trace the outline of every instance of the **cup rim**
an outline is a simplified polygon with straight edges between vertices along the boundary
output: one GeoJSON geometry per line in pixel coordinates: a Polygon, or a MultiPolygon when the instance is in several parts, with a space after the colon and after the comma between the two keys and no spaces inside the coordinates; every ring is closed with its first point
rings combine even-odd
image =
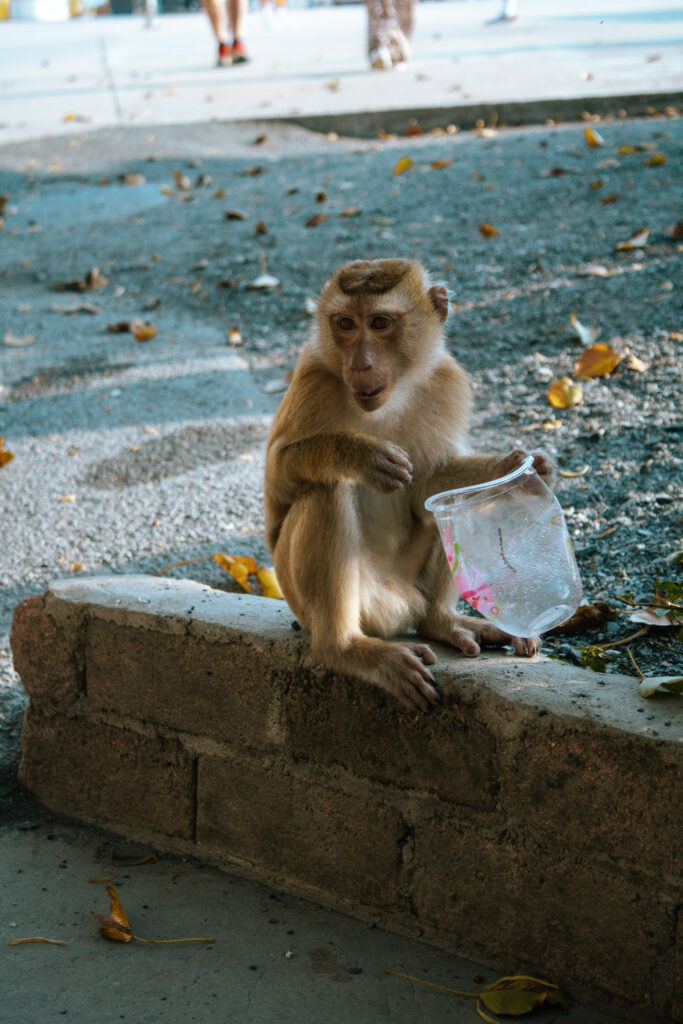
{"type": "Polygon", "coordinates": [[[501,477],[477,484],[438,493],[429,497],[424,504],[427,509],[435,514],[438,509],[445,511],[452,502],[453,497],[465,497],[473,492],[485,491],[501,485],[510,483],[523,474],[528,472],[533,465],[534,455],[529,453],[516,469],[501,477]]]}

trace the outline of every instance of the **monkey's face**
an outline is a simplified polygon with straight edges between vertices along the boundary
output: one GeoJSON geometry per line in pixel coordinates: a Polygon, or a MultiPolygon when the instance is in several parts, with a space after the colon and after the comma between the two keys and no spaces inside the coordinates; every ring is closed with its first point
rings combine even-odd
{"type": "Polygon", "coordinates": [[[382,407],[391,395],[399,367],[397,358],[404,329],[404,313],[395,309],[385,310],[378,308],[372,310],[360,306],[348,308],[329,317],[330,330],[342,362],[342,376],[357,405],[366,412],[373,412],[382,407]]]}

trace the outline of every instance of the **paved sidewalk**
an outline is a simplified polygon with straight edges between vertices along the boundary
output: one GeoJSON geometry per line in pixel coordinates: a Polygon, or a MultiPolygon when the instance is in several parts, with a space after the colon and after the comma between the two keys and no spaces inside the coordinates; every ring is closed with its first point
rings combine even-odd
{"type": "Polygon", "coordinates": [[[88,17],[65,23],[0,22],[0,143],[130,124],[145,125],[324,115],[328,119],[375,110],[444,110],[439,123],[460,118],[464,109],[484,104],[553,102],[535,118],[577,116],[577,101],[594,97],[667,96],[669,101],[683,90],[683,10],[678,0],[577,0],[568,3],[523,0],[520,19],[513,24],[484,25],[500,8],[499,0],[469,2],[423,2],[418,10],[413,59],[403,72],[371,72],[364,54],[366,14],[362,4],[290,10],[282,31],[268,29],[259,11],[250,13],[247,36],[253,62],[222,70],[214,67],[214,42],[204,13],[162,15],[149,30],[142,16],[88,17]]]}

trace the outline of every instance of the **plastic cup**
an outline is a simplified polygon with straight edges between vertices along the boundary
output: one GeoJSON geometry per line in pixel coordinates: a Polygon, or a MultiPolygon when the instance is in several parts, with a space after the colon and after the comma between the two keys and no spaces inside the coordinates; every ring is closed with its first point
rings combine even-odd
{"type": "Polygon", "coordinates": [[[582,584],[561,506],[554,495],[533,468],[533,455],[528,455],[517,469],[503,477],[477,485],[444,492],[432,496],[425,503],[426,508],[433,512],[456,587],[462,598],[484,617],[511,635],[526,637],[537,635],[567,621],[579,606],[582,594],[582,584]]]}

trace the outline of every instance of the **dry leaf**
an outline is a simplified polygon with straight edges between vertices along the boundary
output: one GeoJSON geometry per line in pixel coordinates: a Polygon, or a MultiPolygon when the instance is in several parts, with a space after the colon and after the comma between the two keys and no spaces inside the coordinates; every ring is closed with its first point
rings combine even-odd
{"type": "Polygon", "coordinates": [[[331,91],[334,92],[338,90],[340,85],[340,79],[333,79],[326,83],[326,88],[331,91]]]}
{"type": "Polygon", "coordinates": [[[127,333],[131,330],[131,325],[130,321],[118,321],[107,325],[106,330],[111,333],[127,333]]]}
{"type": "Polygon", "coordinates": [[[34,943],[58,945],[65,945],[68,943],[63,940],[54,940],[36,936],[37,937],[30,937],[8,941],[7,946],[16,946],[24,944],[34,943]]]}
{"type": "Polygon", "coordinates": [[[231,345],[236,346],[241,345],[244,340],[241,334],[240,326],[235,326],[229,329],[228,336],[228,340],[231,345]]]}
{"type": "Polygon", "coordinates": [[[590,471],[590,467],[588,465],[584,465],[581,469],[577,471],[567,470],[562,469],[558,470],[558,475],[567,478],[577,478],[581,477],[585,475],[590,471]]]}
{"type": "Polygon", "coordinates": [[[109,883],[105,891],[110,899],[110,915],[105,917],[94,911],[94,915],[102,924],[100,931],[103,936],[113,941],[124,943],[130,942],[133,936],[126,914],[115,887],[109,883]]]}
{"type": "Polygon", "coordinates": [[[256,137],[252,140],[252,145],[264,145],[269,141],[269,137],[265,134],[261,134],[256,137]]]}
{"type": "Polygon", "coordinates": [[[619,145],[617,152],[620,154],[632,154],[640,151],[640,147],[636,146],[626,145],[619,145]]]}
{"type": "Polygon", "coordinates": [[[617,618],[619,613],[611,608],[606,602],[598,600],[592,605],[580,605],[572,617],[565,623],[550,630],[549,633],[565,634],[570,635],[584,633],[599,628],[606,623],[617,618]]]}
{"type": "Polygon", "coordinates": [[[403,157],[397,161],[393,168],[392,173],[395,175],[401,175],[405,173],[409,170],[414,167],[414,160],[409,157],[403,157]]]}
{"type": "Polygon", "coordinates": [[[362,207],[353,207],[349,206],[342,209],[341,214],[342,217],[349,218],[357,216],[362,213],[362,207]]]}
{"type": "Polygon", "coordinates": [[[553,407],[563,409],[579,404],[582,400],[583,394],[581,385],[573,382],[570,378],[565,376],[560,378],[554,382],[547,393],[547,398],[549,402],[553,407]]]}
{"type": "Polygon", "coordinates": [[[71,572],[81,572],[85,571],[86,567],[85,563],[79,561],[75,561],[70,563],[69,568],[71,572]]]}
{"type": "Polygon", "coordinates": [[[228,220],[245,220],[247,216],[245,213],[239,210],[229,210],[224,212],[224,218],[228,220]]]}
{"type": "Polygon", "coordinates": [[[267,290],[279,286],[280,282],[276,277],[267,273],[264,273],[259,276],[247,286],[247,290],[267,290]]]}
{"type": "Polygon", "coordinates": [[[645,609],[637,609],[629,614],[628,617],[631,621],[643,623],[651,626],[664,627],[670,627],[678,624],[679,618],[673,611],[668,611],[667,607],[654,604],[645,609]]]}
{"type": "Polygon", "coordinates": [[[596,343],[584,352],[577,361],[574,372],[577,378],[608,376],[622,360],[623,355],[615,351],[608,343],[596,343]]]}
{"type": "Polygon", "coordinates": [[[478,228],[479,232],[482,236],[486,238],[495,236],[498,234],[498,230],[494,227],[487,223],[483,223],[478,228]]]}
{"type": "Polygon", "coordinates": [[[666,155],[662,153],[655,153],[650,158],[645,161],[644,166],[649,167],[658,166],[662,165],[666,163],[667,159],[666,155]]]}
{"type": "Polygon", "coordinates": [[[309,218],[304,225],[308,228],[312,228],[316,227],[324,222],[328,219],[328,215],[325,213],[317,213],[309,218]]]}
{"type": "Polygon", "coordinates": [[[178,190],[189,192],[192,188],[192,183],[188,176],[177,170],[172,173],[178,190]]]}
{"type": "Polygon", "coordinates": [[[101,308],[89,302],[82,302],[69,306],[62,306],[54,304],[50,307],[52,312],[64,314],[69,314],[86,313],[92,315],[96,315],[101,312],[101,308]]]}
{"type": "Polygon", "coordinates": [[[58,498],[60,502],[67,503],[71,503],[75,501],[75,494],[69,493],[70,494],[59,493],[58,498]]]}
{"type": "Polygon", "coordinates": [[[3,438],[4,437],[0,436],[0,467],[1,467],[9,463],[14,458],[14,454],[8,450],[3,447],[3,438]]]}
{"type": "Polygon", "coordinates": [[[125,185],[135,187],[145,184],[146,180],[145,176],[139,172],[128,172],[123,175],[121,179],[125,185]]]}
{"type": "Polygon", "coordinates": [[[621,198],[619,194],[611,193],[600,199],[601,205],[608,205],[612,204],[616,202],[621,198]]]}
{"type": "Polygon", "coordinates": [[[452,165],[455,159],[452,158],[444,158],[440,159],[437,159],[431,162],[432,169],[444,169],[452,165]]]}
{"type": "Polygon", "coordinates": [[[239,583],[245,591],[251,593],[251,587],[247,580],[249,575],[255,575],[258,571],[258,566],[254,559],[250,556],[233,556],[221,553],[218,553],[213,556],[213,560],[239,583]]]}
{"type": "Polygon", "coordinates": [[[605,141],[599,133],[593,127],[586,127],[584,130],[584,138],[587,145],[591,147],[600,147],[606,145],[605,141]]]}
{"type": "Polygon", "coordinates": [[[4,344],[9,347],[14,347],[19,348],[28,347],[35,343],[36,337],[35,335],[16,336],[13,332],[7,331],[4,336],[4,344]]]}
{"type": "Polygon", "coordinates": [[[224,186],[216,190],[212,195],[212,199],[221,199],[227,197],[227,190],[224,186]]]}
{"type": "Polygon", "coordinates": [[[160,187],[160,194],[170,197],[174,194],[173,189],[169,186],[165,185],[160,187]]]}
{"type": "Polygon", "coordinates": [[[281,591],[273,568],[261,567],[258,571],[257,578],[262,585],[262,596],[277,599],[284,600],[284,596],[281,591]]]}
{"type": "Polygon", "coordinates": [[[268,230],[265,221],[259,220],[255,226],[255,233],[261,235],[266,234],[268,230]]]}
{"type": "Polygon", "coordinates": [[[656,691],[683,694],[683,676],[657,676],[643,678],[639,686],[639,692],[641,696],[646,697],[652,696],[656,691]]]}
{"type": "Polygon", "coordinates": [[[409,121],[404,133],[406,137],[414,137],[419,136],[423,134],[423,130],[419,124],[416,119],[412,118],[409,121]]]}
{"type": "Polygon", "coordinates": [[[152,323],[145,323],[138,319],[134,319],[130,325],[130,330],[136,340],[140,342],[145,342],[154,339],[157,335],[157,329],[152,323]]]}
{"type": "Polygon", "coordinates": [[[241,172],[242,176],[248,176],[252,177],[257,176],[263,173],[265,169],[260,165],[255,165],[245,169],[241,172]]]}
{"type": "Polygon", "coordinates": [[[570,326],[584,345],[591,345],[595,342],[601,331],[601,327],[588,327],[582,324],[574,313],[570,313],[570,326]]]}
{"type": "Polygon", "coordinates": [[[628,251],[639,248],[646,244],[649,237],[650,231],[648,228],[643,228],[638,231],[628,240],[616,243],[615,247],[617,251],[628,251]]]}
{"type": "Polygon", "coordinates": [[[66,282],[58,283],[53,286],[53,290],[58,291],[75,291],[79,292],[99,289],[104,287],[108,284],[108,280],[106,276],[102,274],[99,268],[95,267],[90,270],[82,277],[66,282]]]}
{"type": "Polygon", "coordinates": [[[636,372],[645,372],[649,369],[649,365],[632,353],[628,353],[626,357],[626,367],[636,372]]]}

